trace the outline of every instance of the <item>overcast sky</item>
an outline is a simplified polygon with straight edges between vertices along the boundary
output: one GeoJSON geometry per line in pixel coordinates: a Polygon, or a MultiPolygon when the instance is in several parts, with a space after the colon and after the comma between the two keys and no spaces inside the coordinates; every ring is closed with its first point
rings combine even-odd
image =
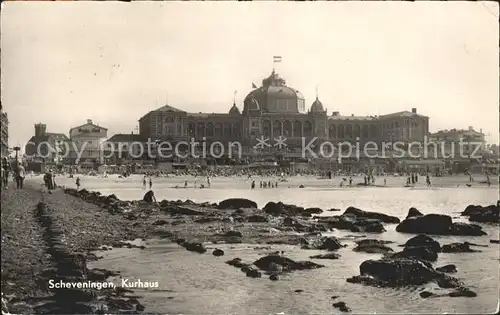
{"type": "Polygon", "coordinates": [[[165,103],[192,112],[227,112],[232,104],[235,89],[237,105],[241,108],[244,97],[273,70],[273,55],[282,56],[282,63],[276,65],[277,70],[287,81],[288,85],[301,91],[310,107],[319,86],[319,97],[328,110],[348,115],[374,115],[418,108],[418,112],[430,117],[430,130],[474,127],[490,134],[489,141],[498,141],[499,108],[498,4],[471,2],[237,2],[42,2],[2,2],[1,36],[2,103],[9,116],[10,145],[24,145],[34,133],[34,122],[46,122],[48,131],[68,133],[70,127],[85,123],[87,118],[109,129],[108,134],[133,132],[140,117],[165,103]]]}

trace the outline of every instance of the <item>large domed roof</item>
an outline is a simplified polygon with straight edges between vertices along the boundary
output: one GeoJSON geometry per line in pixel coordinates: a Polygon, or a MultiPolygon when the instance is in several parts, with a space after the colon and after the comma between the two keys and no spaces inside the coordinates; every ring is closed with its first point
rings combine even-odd
{"type": "Polygon", "coordinates": [[[255,102],[262,112],[277,112],[274,106],[269,106],[279,100],[290,101],[296,106],[298,100],[304,102],[304,96],[296,89],[286,86],[286,81],[282,78],[273,70],[272,74],[267,78],[262,81],[262,86],[255,89],[247,95],[244,101],[244,112],[251,110],[255,110],[255,102]]]}

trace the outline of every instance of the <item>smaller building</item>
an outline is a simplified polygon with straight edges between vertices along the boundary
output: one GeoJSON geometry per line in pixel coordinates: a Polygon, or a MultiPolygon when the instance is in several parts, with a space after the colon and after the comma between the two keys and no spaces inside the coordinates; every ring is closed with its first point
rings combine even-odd
{"type": "Polygon", "coordinates": [[[432,150],[433,154],[437,154],[436,158],[447,158],[455,160],[474,158],[480,158],[486,148],[485,134],[481,130],[477,131],[471,126],[467,129],[459,129],[443,130],[430,134],[428,140],[429,148],[432,150]]]}
{"type": "Polygon", "coordinates": [[[46,131],[47,127],[46,124],[38,123],[35,126],[35,135],[31,137],[25,147],[25,156],[29,162],[42,163],[58,163],[62,161],[64,153],[69,147],[69,139],[64,133],[51,133],[46,131]]]}
{"type": "Polygon", "coordinates": [[[104,149],[103,143],[107,135],[107,128],[105,128],[93,123],[91,119],[87,119],[86,124],[71,128],[69,132],[71,144],[69,154],[67,155],[66,162],[71,165],[78,165],[83,168],[88,169],[97,169],[98,166],[103,163],[104,159],[103,149],[104,149]]]}
{"type": "Polygon", "coordinates": [[[132,134],[116,134],[105,141],[103,145],[104,147],[103,151],[105,158],[105,164],[113,164],[120,165],[128,163],[132,161],[142,160],[147,157],[147,138],[140,135],[131,133],[132,134]]]}

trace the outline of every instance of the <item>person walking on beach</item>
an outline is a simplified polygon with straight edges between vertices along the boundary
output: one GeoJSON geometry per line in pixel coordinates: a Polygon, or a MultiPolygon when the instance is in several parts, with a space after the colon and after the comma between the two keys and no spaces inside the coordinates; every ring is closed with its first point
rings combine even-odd
{"type": "Polygon", "coordinates": [[[431,182],[430,177],[427,173],[426,178],[426,183],[429,188],[431,186],[431,182]]]}
{"type": "Polygon", "coordinates": [[[144,201],[151,203],[154,202],[156,203],[156,199],[154,195],[154,192],[151,190],[150,190],[144,195],[143,200],[144,201]]]}
{"type": "Polygon", "coordinates": [[[255,189],[255,181],[252,181],[251,185],[251,189],[255,189]]]}
{"type": "Polygon", "coordinates": [[[18,190],[23,188],[23,182],[25,178],[26,174],[25,169],[20,162],[17,167],[16,174],[16,182],[18,190]]]}
{"type": "Polygon", "coordinates": [[[152,179],[150,176],[149,181],[149,189],[151,190],[153,183],[152,184],[152,179]]]}
{"type": "Polygon", "coordinates": [[[188,187],[188,183],[186,179],[184,185],[184,188],[187,188],[188,187]]]}
{"type": "Polygon", "coordinates": [[[81,185],[80,180],[80,178],[78,177],[76,178],[76,182],[77,190],[81,189],[80,188],[80,183],[81,185]]]}
{"type": "Polygon", "coordinates": [[[147,185],[146,178],[146,174],[143,179],[143,189],[146,189],[146,183],[147,185]]]}
{"type": "Polygon", "coordinates": [[[211,183],[210,178],[211,177],[207,176],[207,184],[209,188],[211,187],[211,183]]]}
{"type": "Polygon", "coordinates": [[[384,186],[387,186],[387,180],[388,179],[384,178],[384,186]]]}

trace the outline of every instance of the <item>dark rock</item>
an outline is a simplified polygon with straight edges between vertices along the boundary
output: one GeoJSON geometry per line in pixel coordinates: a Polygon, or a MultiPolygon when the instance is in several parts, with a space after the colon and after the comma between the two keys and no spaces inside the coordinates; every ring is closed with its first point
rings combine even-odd
{"type": "Polygon", "coordinates": [[[323,210],[319,208],[311,207],[313,208],[306,208],[304,211],[304,212],[312,214],[319,214],[323,212],[323,210]]]}
{"type": "Polygon", "coordinates": [[[469,245],[469,243],[465,242],[463,243],[454,243],[443,245],[441,251],[444,253],[455,253],[474,252],[480,252],[477,250],[471,249],[469,245]]]}
{"type": "Polygon", "coordinates": [[[222,256],[224,255],[224,251],[220,249],[216,249],[213,251],[213,255],[216,256],[222,256]]]}
{"type": "Polygon", "coordinates": [[[169,223],[165,220],[161,219],[159,219],[155,220],[152,224],[152,225],[156,225],[156,226],[160,225],[164,225],[169,223]]]}
{"type": "Polygon", "coordinates": [[[221,201],[218,206],[218,209],[224,209],[222,210],[229,209],[250,208],[257,208],[257,204],[255,202],[248,199],[242,198],[232,198],[221,201]]]}
{"type": "Polygon", "coordinates": [[[312,259],[339,259],[341,257],[340,254],[334,253],[329,253],[327,254],[322,254],[311,256],[309,257],[312,259]]]}
{"type": "Polygon", "coordinates": [[[269,221],[267,217],[260,215],[251,215],[246,218],[246,221],[250,223],[265,223],[269,221]]]}
{"type": "Polygon", "coordinates": [[[172,215],[202,215],[205,213],[202,211],[197,210],[196,206],[188,205],[173,205],[163,208],[162,209],[162,210],[167,212],[172,215]]]}
{"type": "Polygon", "coordinates": [[[480,222],[485,223],[500,223],[500,208],[496,205],[492,205],[484,207],[477,205],[469,205],[462,213],[463,216],[468,216],[470,221],[480,222]]]}
{"type": "Polygon", "coordinates": [[[306,244],[301,247],[304,249],[310,249],[327,250],[331,251],[336,250],[342,247],[343,247],[337,238],[332,236],[333,237],[323,237],[317,240],[315,240],[310,244],[309,244],[306,239],[306,244]]]}
{"type": "Polygon", "coordinates": [[[419,293],[420,297],[425,298],[431,297],[433,296],[437,296],[433,293],[428,291],[423,291],[419,293]]]}
{"type": "Polygon", "coordinates": [[[421,285],[433,280],[438,276],[437,274],[430,265],[416,259],[406,258],[399,258],[401,259],[379,260],[368,260],[363,262],[360,266],[360,278],[355,280],[360,280],[361,283],[374,284],[385,286],[417,285],[421,285]]]}
{"type": "Polygon", "coordinates": [[[342,312],[351,312],[351,309],[350,308],[346,306],[341,306],[343,307],[339,307],[339,310],[342,312]]]}
{"type": "Polygon", "coordinates": [[[331,212],[342,211],[340,209],[334,208],[330,208],[332,209],[328,209],[327,211],[331,212]]]}
{"type": "Polygon", "coordinates": [[[223,236],[232,237],[242,237],[242,233],[238,231],[228,231],[222,235],[225,235],[223,236]]]}
{"type": "Polygon", "coordinates": [[[185,242],[181,244],[186,250],[201,253],[205,253],[207,250],[202,243],[197,243],[185,242]]]}
{"type": "Polygon", "coordinates": [[[438,257],[437,253],[425,247],[405,247],[402,252],[395,253],[390,256],[392,258],[414,258],[422,260],[431,261],[436,261],[438,257]]]}
{"type": "Polygon", "coordinates": [[[476,297],[477,295],[477,294],[469,289],[461,287],[454,291],[449,293],[448,295],[451,297],[476,297]]]}
{"type": "Polygon", "coordinates": [[[410,239],[406,242],[404,246],[407,247],[423,247],[427,248],[436,253],[440,251],[441,249],[441,245],[436,241],[430,237],[424,234],[420,234],[410,239]]]}
{"type": "Polygon", "coordinates": [[[239,258],[234,258],[234,259],[227,261],[226,260],[226,264],[239,268],[242,268],[248,266],[248,264],[241,262],[243,261],[239,258]]]}
{"type": "Polygon", "coordinates": [[[346,305],[346,303],[341,301],[338,302],[334,303],[333,302],[333,307],[339,308],[340,307],[345,307],[346,305]]]}
{"type": "Polygon", "coordinates": [[[490,240],[490,243],[499,244],[500,244],[500,240],[490,240]]]}
{"type": "Polygon", "coordinates": [[[425,234],[444,235],[460,235],[477,236],[486,235],[486,233],[482,230],[480,226],[461,223],[453,223],[451,217],[447,215],[435,214],[430,214],[422,216],[413,217],[403,220],[396,228],[396,232],[425,234]]]}
{"type": "Polygon", "coordinates": [[[443,274],[442,276],[438,277],[436,282],[440,288],[446,288],[444,289],[453,288],[458,288],[463,287],[463,283],[459,280],[457,279],[443,274]]]}
{"type": "Polygon", "coordinates": [[[141,304],[137,304],[136,307],[136,311],[143,311],[145,310],[145,306],[144,306],[141,304]]]}
{"type": "Polygon", "coordinates": [[[364,211],[354,207],[349,207],[345,210],[344,214],[351,214],[359,218],[375,219],[381,221],[385,223],[400,223],[400,219],[396,217],[387,215],[381,213],[364,211]]]}
{"type": "Polygon", "coordinates": [[[360,240],[356,241],[357,246],[352,251],[371,253],[386,253],[393,252],[393,249],[385,245],[388,242],[374,239],[362,239],[364,240],[360,240]]]}
{"type": "Polygon", "coordinates": [[[320,217],[316,217],[319,223],[325,224],[331,228],[346,230],[353,232],[362,232],[377,233],[386,232],[380,220],[372,219],[358,218],[352,214],[344,214],[340,216],[320,217]]]}
{"type": "Polygon", "coordinates": [[[253,263],[256,266],[260,269],[266,271],[274,271],[272,265],[273,264],[281,265],[284,272],[285,271],[303,270],[314,269],[325,267],[322,265],[316,264],[312,262],[308,261],[294,261],[290,259],[283,256],[275,255],[270,255],[262,257],[253,263]]]}
{"type": "Polygon", "coordinates": [[[298,290],[294,290],[294,292],[299,293],[304,292],[304,290],[300,289],[296,289],[298,290]]]}
{"type": "Polygon", "coordinates": [[[456,273],[457,271],[456,265],[452,264],[448,264],[441,267],[436,268],[436,272],[437,271],[448,273],[456,273]]]}
{"type": "Polygon", "coordinates": [[[279,276],[275,274],[271,274],[273,275],[270,275],[269,279],[273,281],[275,281],[279,280],[279,276]]]}
{"type": "Polygon", "coordinates": [[[406,218],[407,219],[412,217],[416,217],[423,216],[423,215],[420,211],[413,207],[411,207],[408,212],[408,214],[406,218]]]}
{"type": "Polygon", "coordinates": [[[255,269],[250,267],[246,272],[246,276],[249,277],[256,278],[260,278],[262,276],[261,272],[255,269]]]}

